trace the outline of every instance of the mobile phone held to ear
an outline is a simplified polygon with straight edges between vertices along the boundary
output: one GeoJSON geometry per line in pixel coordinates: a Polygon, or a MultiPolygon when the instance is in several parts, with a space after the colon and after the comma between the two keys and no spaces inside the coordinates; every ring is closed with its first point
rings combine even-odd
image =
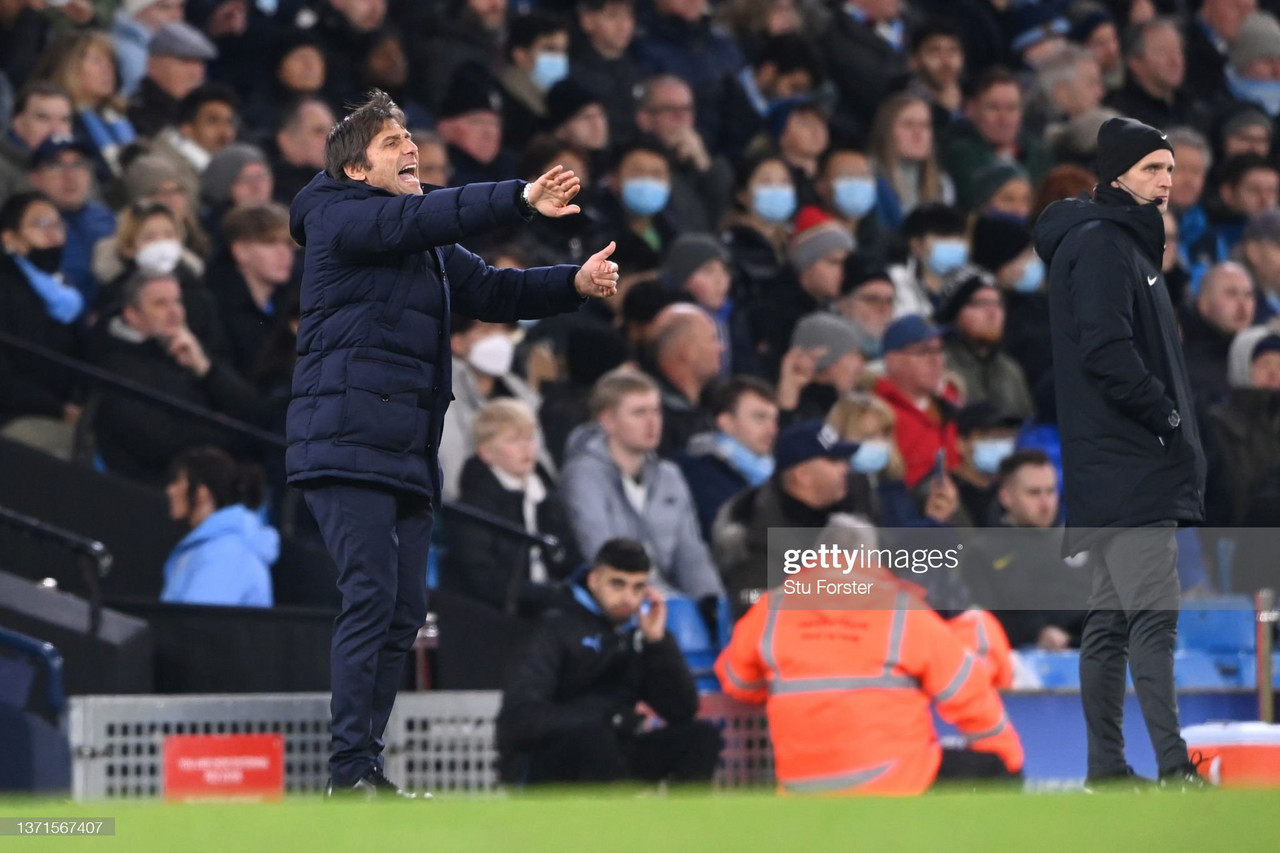
{"type": "Polygon", "coordinates": [[[945,474],[946,456],[946,448],[939,448],[935,456],[934,479],[940,482],[945,474]]]}

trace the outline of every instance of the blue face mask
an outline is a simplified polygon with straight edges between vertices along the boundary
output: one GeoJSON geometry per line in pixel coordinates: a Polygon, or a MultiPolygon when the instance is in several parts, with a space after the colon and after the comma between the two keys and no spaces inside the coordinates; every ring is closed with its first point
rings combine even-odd
{"type": "Polygon", "coordinates": [[[780,223],[790,218],[796,210],[796,195],[794,187],[787,185],[767,185],[754,188],[752,192],[752,206],[755,213],[762,219],[770,223],[780,223]]]}
{"type": "Polygon", "coordinates": [[[725,460],[745,477],[752,487],[758,486],[767,481],[774,471],[774,458],[770,455],[762,456],[754,453],[739,441],[729,435],[721,433],[717,437],[717,445],[725,460]]]}
{"type": "Polygon", "coordinates": [[[973,465],[985,474],[992,475],[997,473],[1001,462],[1013,453],[1015,445],[1013,438],[1003,439],[980,439],[973,442],[973,465]]]}
{"type": "Polygon", "coordinates": [[[876,183],[870,178],[848,177],[833,181],[834,205],[843,216],[851,218],[860,218],[869,212],[876,204],[876,183]]]}
{"type": "Polygon", "coordinates": [[[566,53],[554,52],[538,52],[535,56],[535,63],[530,75],[531,79],[541,90],[546,91],[569,75],[569,58],[566,53]]]}
{"type": "Polygon", "coordinates": [[[1042,260],[1037,256],[1033,256],[1024,266],[1022,274],[1013,284],[1015,291],[1022,293],[1033,293],[1039,290],[1044,279],[1045,268],[1042,260]]]}
{"type": "Polygon", "coordinates": [[[940,239],[933,242],[926,264],[927,268],[936,275],[944,276],[962,267],[968,261],[968,245],[961,239],[940,239]]]}
{"type": "Polygon", "coordinates": [[[635,178],[624,181],[622,187],[622,202],[636,216],[652,216],[666,207],[670,193],[670,187],[668,183],[652,178],[635,178]]]}
{"type": "Polygon", "coordinates": [[[1239,99],[1253,103],[1259,106],[1272,118],[1280,117],[1280,81],[1243,78],[1230,69],[1226,69],[1227,79],[1230,90],[1239,99]]]}
{"type": "Polygon", "coordinates": [[[887,442],[882,440],[869,440],[861,443],[858,449],[852,456],[851,463],[854,470],[863,474],[876,474],[882,471],[887,467],[889,460],[889,447],[887,442]]]}

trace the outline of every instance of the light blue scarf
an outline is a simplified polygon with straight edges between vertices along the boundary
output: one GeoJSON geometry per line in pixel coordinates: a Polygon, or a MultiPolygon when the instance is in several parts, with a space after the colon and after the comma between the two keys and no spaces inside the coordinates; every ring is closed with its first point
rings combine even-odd
{"type": "Polygon", "coordinates": [[[23,256],[14,254],[11,258],[27,278],[33,289],[45,304],[47,315],[60,324],[69,325],[79,317],[84,308],[84,297],[77,289],[64,283],[58,275],[47,273],[39,269],[23,256]]]}

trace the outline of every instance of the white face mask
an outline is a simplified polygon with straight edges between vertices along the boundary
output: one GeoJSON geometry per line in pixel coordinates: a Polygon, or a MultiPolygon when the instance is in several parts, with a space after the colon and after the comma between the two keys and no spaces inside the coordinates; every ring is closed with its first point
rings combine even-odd
{"type": "Polygon", "coordinates": [[[136,261],[139,268],[147,271],[167,274],[172,272],[180,262],[183,245],[177,240],[164,239],[152,242],[139,248],[136,255],[136,261]]]}
{"type": "Polygon", "coordinates": [[[473,344],[467,357],[468,363],[477,370],[485,374],[496,377],[505,375],[510,371],[514,357],[515,346],[510,337],[505,334],[499,333],[485,337],[473,344]]]}

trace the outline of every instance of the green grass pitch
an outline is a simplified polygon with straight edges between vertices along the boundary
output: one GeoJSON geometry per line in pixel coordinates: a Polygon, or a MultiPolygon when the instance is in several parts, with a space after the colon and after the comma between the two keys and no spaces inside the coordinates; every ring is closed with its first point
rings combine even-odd
{"type": "Polygon", "coordinates": [[[719,852],[922,851],[952,853],[959,851],[1070,851],[1076,853],[1111,851],[1280,851],[1280,791],[1216,790],[1198,794],[1149,793],[935,794],[909,799],[798,799],[755,793],[640,795],[594,795],[567,793],[512,798],[442,797],[433,801],[329,803],[316,797],[294,797],[273,804],[176,804],[116,801],[72,805],[48,801],[0,800],[0,817],[115,817],[114,838],[2,838],[0,849],[14,853],[49,850],[104,850],[245,853],[252,851],[428,851],[432,853],[618,853],[719,852]]]}

